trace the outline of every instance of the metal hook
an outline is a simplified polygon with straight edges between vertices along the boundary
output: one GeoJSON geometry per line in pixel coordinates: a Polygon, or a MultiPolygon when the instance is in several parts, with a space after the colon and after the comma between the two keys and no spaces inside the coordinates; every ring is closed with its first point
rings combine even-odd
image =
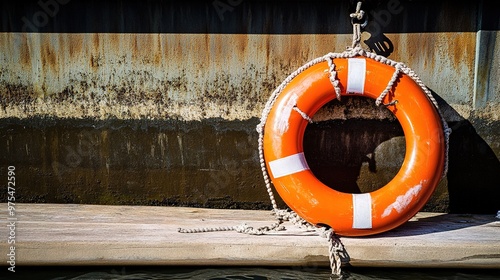
{"type": "Polygon", "coordinates": [[[394,100],[388,103],[382,104],[387,107],[389,106],[396,105],[398,102],[398,100],[394,100]]]}

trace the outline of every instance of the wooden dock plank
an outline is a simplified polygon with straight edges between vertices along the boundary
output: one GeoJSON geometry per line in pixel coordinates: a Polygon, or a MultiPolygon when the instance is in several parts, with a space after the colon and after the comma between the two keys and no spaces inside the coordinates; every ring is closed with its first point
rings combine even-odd
{"type": "MultiPolygon", "coordinates": [[[[16,204],[16,216],[7,216],[6,210],[0,213],[3,222],[15,217],[16,265],[243,265],[276,266],[303,265],[328,266],[328,245],[326,239],[314,234],[304,231],[289,223],[285,223],[287,230],[259,236],[233,232],[179,233],[178,228],[222,227],[239,225],[244,222],[251,226],[258,227],[273,224],[275,220],[270,211],[246,210],[230,210],[172,207],[81,205],[69,204],[16,204]]],[[[340,238],[347,252],[349,264],[354,266],[472,268],[500,268],[500,221],[493,215],[458,215],[422,212],[407,223],[392,231],[370,237],[340,238]]],[[[0,236],[9,236],[8,227],[4,226],[0,228],[0,236]]],[[[10,246],[6,241],[0,244],[1,252],[7,252],[10,246]]],[[[4,202],[1,207],[8,208],[4,202]]]]}

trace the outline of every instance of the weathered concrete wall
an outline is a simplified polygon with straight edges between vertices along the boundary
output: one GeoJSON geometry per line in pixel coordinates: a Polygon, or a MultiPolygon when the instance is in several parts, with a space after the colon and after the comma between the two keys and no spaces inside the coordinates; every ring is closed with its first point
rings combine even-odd
{"type": "MultiPolygon", "coordinates": [[[[0,169],[4,175],[8,165],[15,165],[18,172],[18,197],[21,201],[117,204],[158,204],[221,207],[264,208],[270,206],[259,169],[255,127],[268,97],[287,75],[308,61],[330,52],[342,52],[351,42],[349,14],[355,1],[223,1],[204,2],[152,1],[146,5],[131,1],[54,1],[3,3],[0,39],[0,169]]],[[[363,47],[409,65],[434,93],[453,132],[450,141],[449,172],[428,204],[427,210],[462,212],[490,212],[500,209],[500,93],[499,71],[500,45],[498,41],[499,20],[489,1],[391,1],[365,1],[370,22],[362,36],[363,47]]],[[[318,123],[308,127],[305,140],[306,157],[316,175],[333,187],[353,191],[368,191],[384,185],[399,170],[404,152],[404,137],[398,123],[385,110],[364,99],[346,98],[341,102],[331,102],[314,117],[318,123]]]]}

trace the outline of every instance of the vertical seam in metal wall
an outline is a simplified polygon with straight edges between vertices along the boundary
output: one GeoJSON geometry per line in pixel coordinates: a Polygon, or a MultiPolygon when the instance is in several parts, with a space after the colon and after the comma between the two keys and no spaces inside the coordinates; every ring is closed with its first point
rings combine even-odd
{"type": "Polygon", "coordinates": [[[476,29],[476,38],[474,62],[474,68],[473,87],[472,110],[476,109],[477,100],[476,102],[477,97],[478,87],[478,77],[480,54],[480,42],[481,38],[482,18],[483,0],[481,0],[478,4],[477,10],[476,21],[477,28],[476,29]]]}
{"type": "Polygon", "coordinates": [[[474,59],[475,59],[474,63],[473,92],[472,106],[472,110],[476,109],[477,100],[478,96],[478,86],[479,88],[478,81],[478,76],[480,56],[480,50],[481,30],[476,31],[476,38],[475,55],[474,59]]]}

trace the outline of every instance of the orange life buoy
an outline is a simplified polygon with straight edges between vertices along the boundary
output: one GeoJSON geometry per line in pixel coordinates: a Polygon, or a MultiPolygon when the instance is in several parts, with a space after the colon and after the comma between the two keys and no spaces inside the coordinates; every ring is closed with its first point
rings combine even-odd
{"type": "Polygon", "coordinates": [[[263,147],[265,163],[272,183],[285,203],[300,216],[310,223],[317,225],[328,225],[340,236],[360,236],[377,234],[394,228],[406,222],[418,212],[428,200],[442,177],[445,159],[445,145],[443,127],[439,113],[422,88],[414,79],[403,73],[395,74],[395,68],[367,57],[357,56],[350,58],[332,58],[341,95],[356,95],[377,99],[386,88],[391,78],[396,81],[392,86],[389,94],[384,96],[383,102],[393,104],[387,107],[395,116],[402,126],[406,141],[406,151],[404,161],[399,171],[388,184],[373,192],[357,194],[339,192],[327,186],[317,179],[308,167],[303,151],[303,136],[308,122],[306,116],[312,117],[322,106],[336,97],[334,87],[330,78],[331,70],[326,60],[314,64],[303,69],[286,84],[270,109],[263,131],[263,147]]]}

